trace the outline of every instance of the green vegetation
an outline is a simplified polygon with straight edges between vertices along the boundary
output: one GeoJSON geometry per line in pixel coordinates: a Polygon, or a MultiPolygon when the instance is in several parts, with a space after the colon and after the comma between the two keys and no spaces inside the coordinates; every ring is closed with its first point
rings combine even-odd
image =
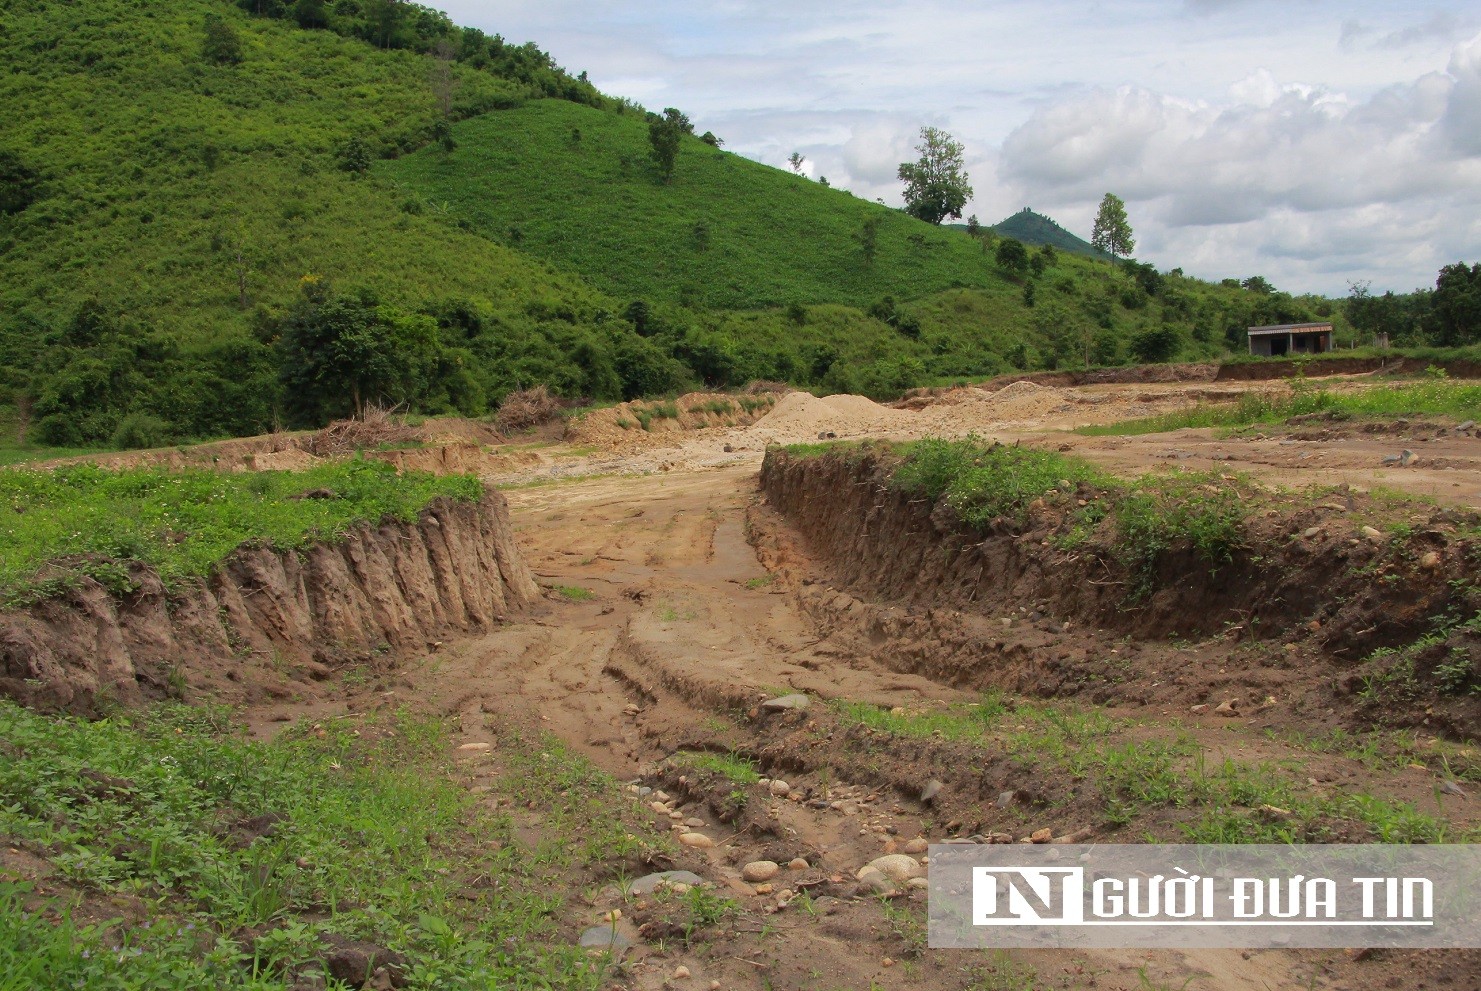
{"type": "Polygon", "coordinates": [[[576,586],[556,586],[555,589],[561,596],[570,601],[575,602],[583,602],[592,600],[595,596],[591,590],[584,587],[576,586]]]}
{"type": "Polygon", "coordinates": [[[1359,828],[1376,841],[1395,843],[1466,842],[1470,836],[1452,833],[1446,821],[1422,813],[1409,804],[1358,793],[1315,795],[1300,786],[1301,762],[1243,764],[1230,759],[1210,764],[1203,747],[1186,734],[1171,740],[1126,738],[1130,724],[1118,723],[1099,709],[1015,703],[990,693],[980,703],[939,705],[920,712],[894,713],[863,703],[841,700],[828,703],[845,724],[863,726],[891,736],[968,743],[990,753],[1006,753],[1028,773],[1042,774],[1047,764],[1099,793],[1108,826],[1125,826],[1141,814],[1165,807],[1187,811],[1178,825],[1186,843],[1263,843],[1330,842],[1346,827],[1359,828]]]}
{"type": "Polygon", "coordinates": [[[933,501],[945,498],[964,524],[984,532],[1001,519],[1016,527],[1026,524],[1035,505],[1058,505],[1067,511],[1054,543],[1068,551],[1093,540],[1098,534],[1132,576],[1127,602],[1135,602],[1153,591],[1159,566],[1169,555],[1183,549],[1192,550],[1212,572],[1231,560],[1242,539],[1253,493],[1247,479],[1213,473],[1170,471],[1147,474],[1129,482],[1110,476],[1081,459],[1036,449],[984,444],[979,438],[952,441],[928,439],[907,444],[854,447],[827,444],[795,445],[784,450],[794,457],[828,456],[841,449],[844,457],[861,457],[873,451],[892,451],[900,458],[892,473],[892,485],[933,501]],[[1088,489],[1083,507],[1076,494],[1088,489]]]}
{"type": "Polygon", "coordinates": [[[672,759],[681,766],[718,775],[737,785],[746,786],[753,785],[760,781],[761,776],[754,761],[735,754],[722,754],[705,751],[692,751],[682,750],[675,753],[672,759]]]}
{"type": "MultiPolygon", "coordinates": [[[[46,718],[0,702],[0,742],[12,756],[0,768],[0,830],[13,842],[46,855],[67,884],[84,897],[138,899],[149,923],[86,925],[71,922],[68,901],[42,899],[24,884],[0,882],[0,967],[5,987],[88,987],[159,991],[235,987],[275,991],[297,985],[295,975],[320,968],[328,934],[371,942],[402,955],[409,988],[516,986],[599,987],[602,977],[577,948],[561,946],[550,917],[565,897],[557,856],[590,853],[582,843],[556,843],[532,856],[510,841],[510,819],[482,810],[451,775],[441,726],[405,717],[364,722],[334,721],[289,730],[270,743],[249,743],[235,732],[225,710],[172,707],[96,722],[46,718]]],[[[607,863],[632,845],[611,815],[591,817],[598,798],[610,799],[618,786],[565,752],[541,745],[519,760],[519,799],[548,799],[550,836],[579,817],[579,834],[606,846],[590,862],[607,863]]]]}
{"type": "Polygon", "coordinates": [[[1206,404],[1153,417],[1078,428],[1077,433],[1097,436],[1154,433],[1194,427],[1232,427],[1284,421],[1292,417],[1331,412],[1336,418],[1431,415],[1450,417],[1458,420],[1481,419],[1481,386],[1430,378],[1422,382],[1374,388],[1352,393],[1335,393],[1305,385],[1300,379],[1288,395],[1246,392],[1235,404],[1206,404]]]}
{"type": "Polygon", "coordinates": [[[402,473],[385,463],[357,459],[297,472],[228,473],[205,469],[173,471],[151,467],[112,472],[89,464],[43,471],[17,469],[0,472],[0,595],[11,604],[53,594],[87,574],[119,592],[129,589],[128,565],[137,562],[153,567],[167,584],[206,573],[238,546],[251,541],[287,549],[336,538],[358,523],[392,517],[412,521],[432,499],[443,497],[474,501],[483,493],[480,481],[470,476],[402,473]]]}

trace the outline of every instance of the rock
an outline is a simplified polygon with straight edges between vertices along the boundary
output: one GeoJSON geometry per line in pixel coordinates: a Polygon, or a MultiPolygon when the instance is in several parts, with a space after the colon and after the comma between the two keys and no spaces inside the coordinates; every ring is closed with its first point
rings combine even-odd
{"type": "Polygon", "coordinates": [[[686,966],[680,965],[675,968],[672,976],[676,979],[688,979],[691,975],[691,970],[686,966]]]}
{"type": "Polygon", "coordinates": [[[770,784],[768,789],[773,796],[784,797],[788,795],[791,791],[790,785],[785,781],[781,779],[773,779],[770,784]]]}
{"type": "Polygon", "coordinates": [[[1217,705],[1213,711],[1217,715],[1229,717],[1233,717],[1238,715],[1237,710],[1239,701],[1236,697],[1232,699],[1227,699],[1217,705]]]}
{"type": "Polygon", "coordinates": [[[702,833],[694,832],[686,832],[679,835],[678,840],[680,844],[694,848],[701,849],[713,848],[715,844],[712,838],[702,833]]]}
{"type": "Polygon", "coordinates": [[[1206,703],[1193,705],[1189,711],[1194,714],[1201,714],[1207,711],[1209,707],[1206,703]]]}
{"type": "Polygon", "coordinates": [[[788,710],[799,710],[806,709],[811,701],[809,696],[800,694],[791,694],[767,700],[761,703],[760,707],[763,711],[772,712],[778,712],[788,710]]]}
{"type": "Polygon", "coordinates": [[[1439,567],[1441,563],[1441,555],[1437,552],[1431,551],[1424,554],[1420,560],[1420,566],[1428,570],[1433,570],[1439,567]]]}
{"type": "Polygon", "coordinates": [[[1381,543],[1383,540],[1382,532],[1371,526],[1363,526],[1360,531],[1363,537],[1373,543],[1381,543]]]}
{"type": "Polygon", "coordinates": [[[646,875],[637,879],[629,887],[629,892],[633,895],[647,895],[652,893],[661,886],[673,886],[679,884],[694,886],[704,884],[704,879],[690,871],[678,870],[672,870],[646,875]]]}
{"type": "Polygon", "coordinates": [[[1476,426],[1476,421],[1473,419],[1469,419],[1456,426],[1456,432],[1465,432],[1472,429],[1476,426]]]}
{"type": "Polygon", "coordinates": [[[916,837],[905,842],[902,847],[902,852],[906,854],[917,855],[926,853],[929,848],[929,841],[924,837],[916,837]]]}
{"type": "Polygon", "coordinates": [[[742,878],[748,882],[754,883],[768,881],[777,875],[781,869],[777,863],[772,861],[756,861],[745,864],[742,870],[742,878]]]}
{"type": "Polygon", "coordinates": [[[1053,835],[1051,829],[1046,827],[1034,831],[1029,838],[1032,843],[1039,844],[1049,843],[1053,835]]]}
{"type": "Polygon", "coordinates": [[[632,945],[630,940],[611,925],[591,927],[582,932],[578,940],[578,945],[584,948],[593,949],[606,949],[616,952],[621,952],[632,945]]]}
{"type": "Polygon", "coordinates": [[[937,779],[932,779],[922,789],[919,800],[923,803],[931,803],[945,786],[944,783],[937,779]]]}
{"type": "Polygon", "coordinates": [[[640,708],[637,704],[631,703],[624,707],[624,713],[630,716],[634,716],[640,713],[640,708]]]}
{"type": "Polygon", "coordinates": [[[911,879],[906,882],[906,889],[929,889],[930,885],[929,879],[924,877],[917,877],[911,879]]]}
{"type": "Polygon", "coordinates": [[[860,881],[866,893],[885,896],[892,896],[897,893],[895,884],[885,875],[877,871],[871,871],[860,881]]]}
{"type": "Polygon", "coordinates": [[[904,854],[890,854],[875,859],[869,863],[865,869],[872,868],[895,882],[903,882],[913,877],[921,876],[924,872],[922,865],[912,857],[904,854]]]}
{"type": "Polygon", "coordinates": [[[654,800],[649,803],[649,807],[655,812],[664,815],[669,815],[670,809],[662,801],[654,800]]]}
{"type": "Polygon", "coordinates": [[[790,870],[806,870],[811,866],[805,858],[798,857],[791,860],[787,865],[790,870]]]}
{"type": "Polygon", "coordinates": [[[1453,780],[1445,779],[1440,786],[1442,792],[1455,795],[1464,799],[1467,793],[1453,780]]]}
{"type": "Polygon", "coordinates": [[[692,829],[700,829],[706,826],[707,824],[704,820],[692,817],[684,820],[684,825],[692,829]]]}
{"type": "Polygon", "coordinates": [[[472,742],[461,745],[457,748],[460,752],[482,752],[491,750],[491,745],[486,742],[472,742]]]}
{"type": "Polygon", "coordinates": [[[1322,528],[1315,526],[1308,528],[1302,532],[1301,537],[1308,539],[1315,537],[1320,534],[1322,528]]]}
{"type": "Polygon", "coordinates": [[[608,923],[616,922],[622,918],[622,911],[619,909],[613,909],[601,915],[601,920],[608,923]]]}
{"type": "Polygon", "coordinates": [[[1019,794],[1017,790],[1010,790],[999,793],[996,800],[996,804],[998,808],[1003,809],[1009,808],[1017,802],[1019,794]]]}

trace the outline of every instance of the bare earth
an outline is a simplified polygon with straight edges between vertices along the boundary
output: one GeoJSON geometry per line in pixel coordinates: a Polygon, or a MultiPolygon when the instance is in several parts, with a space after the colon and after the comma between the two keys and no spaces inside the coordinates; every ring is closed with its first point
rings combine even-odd
{"type": "MultiPolygon", "coordinates": [[[[374,684],[350,687],[310,705],[284,701],[255,713],[264,734],[290,718],[331,716],[404,702],[457,719],[465,742],[489,742],[464,760],[470,787],[486,787],[500,775],[500,747],[540,732],[556,735],[628,787],[614,794],[657,832],[695,831],[715,841],[709,849],[675,845],[666,866],[694,871],[741,907],[729,930],[690,947],[664,936],[654,904],[610,884],[592,886],[587,914],[561,921],[573,937],[615,907],[625,913],[618,929],[632,941],[612,986],[628,988],[844,989],[897,988],[1295,989],[1481,988],[1481,954],[1453,952],[1353,954],[1339,951],[1017,952],[1010,955],[924,949],[924,890],[905,889],[888,902],[860,889],[854,874],[870,860],[920,837],[936,840],[974,830],[1025,837],[1037,829],[1109,842],[1138,842],[1156,822],[1108,829],[1065,793],[1064,770],[983,759],[980,794],[954,785],[929,805],[918,797],[943,761],[974,759],[943,744],[876,744],[846,727],[822,700],[847,698],[913,712],[976,698],[983,687],[903,666],[892,641],[849,617],[869,611],[830,586],[827,564],[811,558],[806,539],[758,502],[756,473],[766,444],[838,439],[974,434],[1072,451],[1119,473],[1136,474],[1164,464],[1235,468],[1272,484],[1386,487],[1460,506],[1481,506],[1481,440],[1417,423],[1384,433],[1283,429],[1262,439],[1226,440],[1205,431],[1092,439],[1062,432],[1068,426],[1152,414],[1241,387],[1188,384],[1043,388],[1023,382],[993,395],[966,389],[917,410],[888,409],[858,397],[785,396],[753,426],[650,433],[594,423],[579,444],[506,449],[490,480],[505,484],[519,543],[547,597],[523,619],[481,638],[456,642],[374,684]],[[684,772],[666,760],[678,750],[742,753],[788,786],[785,797],[753,785],[738,803],[728,782],[684,772]],[[768,889],[742,880],[741,866],[760,859],[784,866],[768,889]],[[794,691],[815,697],[804,712],[767,713],[758,703],[794,691]],[[637,787],[666,791],[684,826],[637,787]],[[998,809],[991,797],[1010,789],[1026,797],[1022,805],[998,809]],[[1382,458],[1408,448],[1415,452],[1407,468],[1383,467],[1382,458]],[[591,599],[571,602],[559,587],[589,589],[591,599]]],[[[1376,765],[1287,742],[1279,718],[1199,719],[1155,701],[1140,707],[1113,702],[1108,714],[1127,721],[1127,740],[1192,734],[1215,762],[1226,755],[1300,768],[1301,784],[1318,792],[1352,790],[1407,801],[1464,829],[1481,820],[1481,798],[1441,800],[1435,768],[1421,762],[1376,765]]],[[[1136,643],[1141,668],[1188,666],[1217,684],[1231,655],[1225,644],[1136,643]]],[[[518,808],[517,833],[533,845],[541,836],[540,810],[518,808]]],[[[1089,631],[1084,642],[1108,655],[1128,644],[1089,631]]],[[[1046,638],[1024,623],[1024,649],[1038,649],[1046,638]]]]}

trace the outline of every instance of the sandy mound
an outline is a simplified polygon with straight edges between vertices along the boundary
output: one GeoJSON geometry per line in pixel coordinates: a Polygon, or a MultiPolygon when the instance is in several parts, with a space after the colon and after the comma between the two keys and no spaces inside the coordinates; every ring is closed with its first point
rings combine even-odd
{"type": "Polygon", "coordinates": [[[770,443],[790,444],[819,439],[820,435],[832,433],[842,438],[864,434],[908,429],[916,420],[916,414],[884,407],[862,396],[848,395],[835,395],[820,399],[808,393],[797,392],[785,396],[769,414],[757,421],[750,433],[770,443]]]}

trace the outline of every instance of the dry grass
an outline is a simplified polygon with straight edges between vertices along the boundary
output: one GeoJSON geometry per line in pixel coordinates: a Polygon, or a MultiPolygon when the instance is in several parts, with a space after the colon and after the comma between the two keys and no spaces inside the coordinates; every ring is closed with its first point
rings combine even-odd
{"type": "Polygon", "coordinates": [[[495,426],[502,433],[509,433],[545,424],[557,420],[563,411],[565,404],[542,384],[529,389],[512,392],[502,402],[494,419],[495,426]]]}
{"type": "Polygon", "coordinates": [[[335,421],[306,438],[303,447],[314,456],[323,457],[416,443],[420,440],[417,430],[397,420],[392,409],[370,404],[357,418],[335,421]]]}

